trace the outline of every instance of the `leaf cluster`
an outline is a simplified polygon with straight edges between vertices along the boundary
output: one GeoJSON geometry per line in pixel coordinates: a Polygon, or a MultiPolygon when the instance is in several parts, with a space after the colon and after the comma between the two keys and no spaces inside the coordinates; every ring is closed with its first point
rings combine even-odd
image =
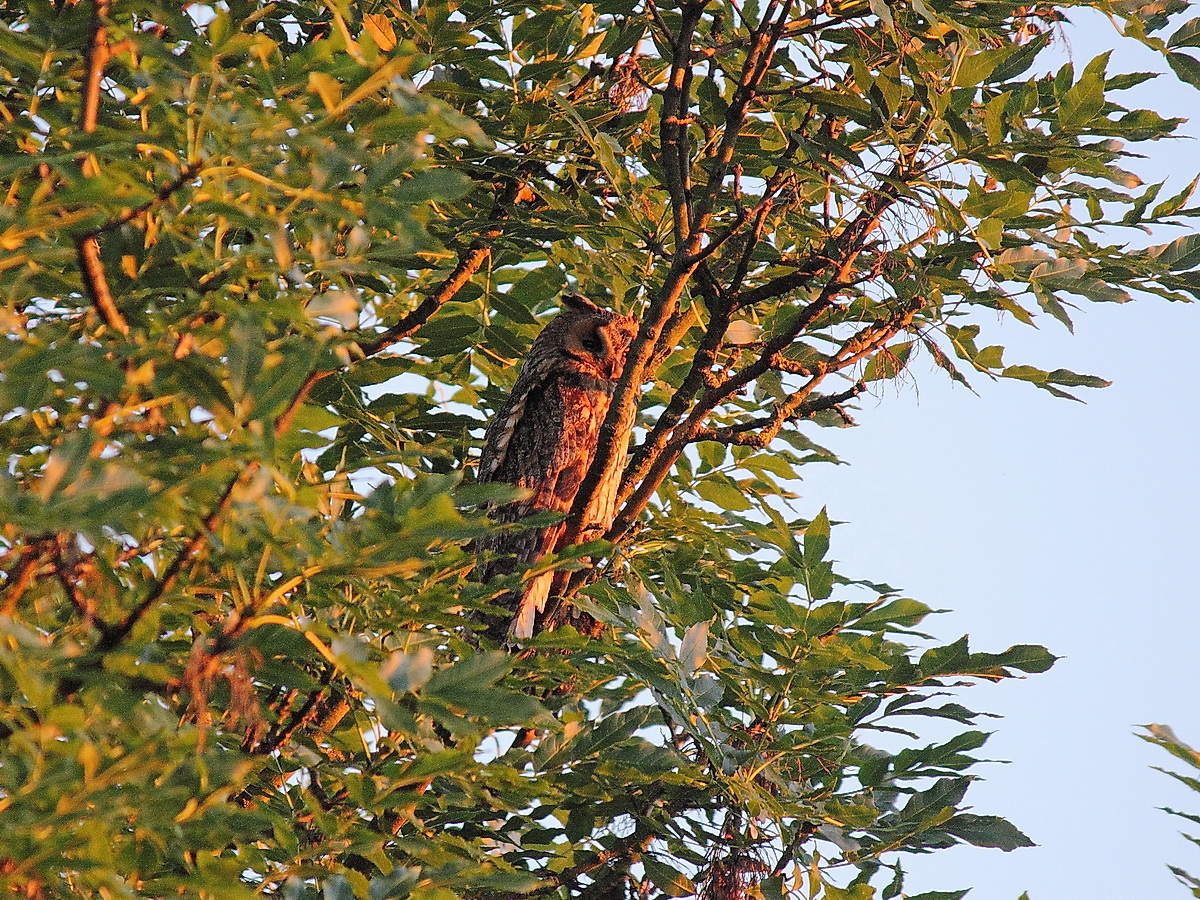
{"type": "MultiPolygon", "coordinates": [[[[1200,753],[1180,739],[1168,725],[1154,724],[1145,727],[1147,734],[1137,734],[1140,738],[1164,750],[1176,759],[1182,761],[1194,769],[1200,769],[1200,753]]],[[[1190,874],[1181,867],[1170,865],[1168,867],[1180,883],[1188,887],[1193,897],[1200,897],[1200,880],[1190,874]]],[[[1154,767],[1158,770],[1170,776],[1194,791],[1200,791],[1200,778],[1166,769],[1154,767]]],[[[1163,807],[1165,812],[1194,824],[1200,823],[1200,817],[1196,814],[1163,807]]],[[[1200,846],[1200,839],[1185,832],[1184,837],[1193,844],[1200,846]]]]}

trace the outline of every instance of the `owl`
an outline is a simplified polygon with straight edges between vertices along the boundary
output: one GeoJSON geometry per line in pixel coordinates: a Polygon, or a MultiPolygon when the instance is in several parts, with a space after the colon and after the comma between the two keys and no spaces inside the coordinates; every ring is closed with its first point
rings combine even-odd
{"type": "MultiPolygon", "coordinates": [[[[515,523],[541,512],[569,513],[583,479],[593,461],[599,433],[637,328],[636,319],[602,309],[579,295],[565,295],[563,311],[546,326],[534,341],[511,393],[488,426],[478,472],[478,482],[512,484],[532,492],[527,498],[492,509],[490,518],[497,523],[515,523]]],[[[565,524],[561,521],[544,527],[509,531],[482,539],[476,549],[488,554],[478,570],[484,581],[498,574],[509,574],[559,550],[565,524]]],[[[518,592],[501,601],[513,611],[509,621],[490,624],[488,634],[500,645],[530,637],[546,624],[538,620],[556,586],[555,572],[546,572],[526,581],[518,592]]],[[[605,472],[583,522],[588,534],[595,534],[608,528],[614,515],[615,496],[630,429],[624,426],[610,470],[605,472]]]]}

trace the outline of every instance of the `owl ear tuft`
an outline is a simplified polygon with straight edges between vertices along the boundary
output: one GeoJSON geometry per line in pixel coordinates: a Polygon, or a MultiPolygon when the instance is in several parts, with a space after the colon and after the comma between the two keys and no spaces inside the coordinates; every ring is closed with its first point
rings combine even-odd
{"type": "Polygon", "coordinates": [[[586,312],[597,313],[601,311],[599,307],[587,298],[579,294],[571,293],[567,293],[562,296],[562,300],[564,307],[579,312],[586,312]]]}

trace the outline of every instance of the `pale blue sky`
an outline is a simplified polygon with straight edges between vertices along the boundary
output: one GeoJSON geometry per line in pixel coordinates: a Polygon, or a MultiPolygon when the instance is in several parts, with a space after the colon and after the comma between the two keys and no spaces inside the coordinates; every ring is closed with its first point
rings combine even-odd
{"type": "MultiPolygon", "coordinates": [[[[979,397],[918,363],[914,383],[862,401],[858,428],[814,435],[851,466],[811,466],[802,489],[807,513],[827,504],[832,518],[848,521],[834,530],[832,552],[848,575],[886,581],[933,607],[953,610],[927,621],[928,629],[947,642],[969,632],[973,649],[995,651],[1016,643],[1042,643],[1062,658],[1049,673],[1000,685],[980,685],[964,693],[966,705],[1005,716],[980,723],[994,733],[985,754],[1012,763],[985,767],[986,780],[968,794],[977,812],[1007,816],[1041,846],[1011,853],[962,847],[906,861],[908,892],[973,888],[969,900],[1014,900],[1027,890],[1032,900],[1087,898],[1180,898],[1190,895],[1165,868],[1168,861],[1200,875],[1200,851],[1177,835],[1182,822],[1156,809],[1167,805],[1200,814],[1200,797],[1149,767],[1170,764],[1168,755],[1134,737],[1137,724],[1170,723],[1184,740],[1200,745],[1200,519],[1200,474],[1196,466],[1200,429],[1200,307],[1147,298],[1122,306],[1091,307],[1076,317],[1075,336],[1045,316],[1038,331],[1005,324],[979,342],[1006,345],[1005,361],[1098,374],[1114,381],[1109,389],[1081,392],[1087,405],[1058,400],[1026,384],[974,381],[979,397]]],[[[1188,140],[1143,149],[1149,157],[1134,168],[1143,178],[1181,188],[1200,168],[1200,141],[1188,140]]],[[[1055,52],[1072,57],[1078,70],[1098,52],[1127,43],[1097,16],[1070,27],[1055,52]]],[[[1166,78],[1141,90],[1138,105],[1193,119],[1186,130],[1200,134],[1200,93],[1166,78]]],[[[1154,56],[1132,47],[1115,52],[1109,72],[1162,68],[1154,56]]],[[[1168,241],[1183,232],[1174,229],[1146,242],[1168,241]]]]}

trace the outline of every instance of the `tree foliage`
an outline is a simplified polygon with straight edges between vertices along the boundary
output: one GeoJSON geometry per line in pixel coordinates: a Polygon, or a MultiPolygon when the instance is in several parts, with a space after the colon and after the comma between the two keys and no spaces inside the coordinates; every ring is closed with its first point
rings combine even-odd
{"type": "MultiPolygon", "coordinates": [[[[9,339],[0,343],[0,435],[8,461],[0,486],[0,884],[31,896],[396,897],[897,897],[904,889],[901,855],[965,843],[1011,850],[1030,840],[1002,818],[970,812],[964,801],[986,733],[949,688],[1048,669],[1054,657],[1036,645],[987,654],[920,634],[928,606],[834,568],[827,512],[798,514],[794,490],[803,465],[836,461],[814,430],[850,424],[853,398],[925,357],[958,382],[977,376],[1025,380],[1056,395],[1105,384],[1096,376],[1009,362],[984,332],[999,317],[1070,324],[1076,307],[1148,293],[1188,301],[1200,291],[1200,237],[1140,247],[1137,231],[1191,218],[1190,189],[1166,198],[1125,169],[1135,144],[1169,136],[1178,123],[1119,100],[1151,75],[1110,73],[1107,56],[1045,74],[1037,66],[1071,4],[759,0],[330,3],[239,0],[178,7],[145,0],[65,1],[5,10],[0,35],[0,289],[9,339]],[[592,473],[611,460],[622,415],[638,423],[612,530],[543,564],[574,568],[572,600],[607,626],[595,640],[563,627],[510,654],[486,645],[477,622],[507,584],[473,582],[471,540],[487,532],[486,505],[512,495],[471,481],[483,424],[565,285],[641,321],[592,473]]],[[[1199,20],[1172,23],[1186,3],[1092,2],[1196,85],[1199,20]]],[[[577,539],[592,480],[586,479],[567,531],[577,539]]]]}
{"type": "MultiPolygon", "coordinates": [[[[1146,734],[1138,734],[1140,738],[1163,749],[1177,759],[1186,763],[1194,769],[1200,769],[1200,752],[1178,738],[1169,726],[1158,724],[1146,726],[1146,734]]],[[[1182,868],[1174,865],[1167,866],[1180,883],[1188,887],[1193,897],[1200,897],[1200,880],[1182,868]]],[[[1200,778],[1166,769],[1155,767],[1158,771],[1162,771],[1194,791],[1200,792],[1200,778]]],[[[1165,812],[1194,824],[1200,823],[1200,815],[1163,807],[1165,812]]],[[[1200,846],[1200,838],[1184,833],[1185,838],[1193,844],[1200,846]]]]}

